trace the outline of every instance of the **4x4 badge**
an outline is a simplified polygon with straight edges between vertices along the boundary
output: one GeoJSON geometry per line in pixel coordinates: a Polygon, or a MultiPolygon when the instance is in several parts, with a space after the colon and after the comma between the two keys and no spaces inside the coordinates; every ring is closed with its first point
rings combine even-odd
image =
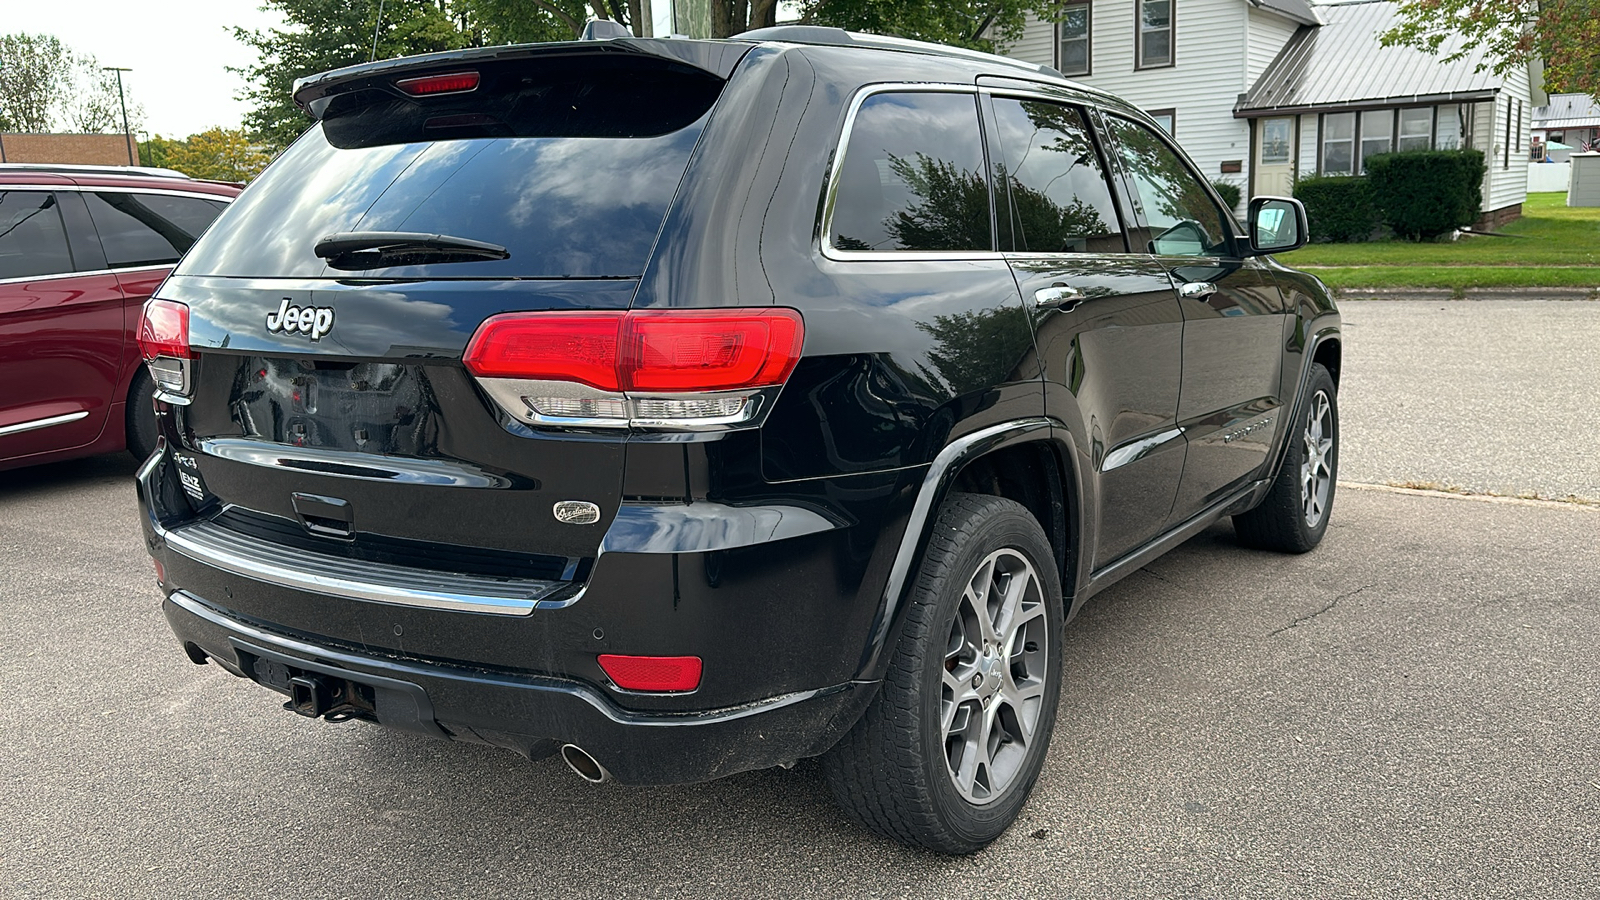
{"type": "Polygon", "coordinates": [[[290,305],[290,298],[283,298],[278,310],[266,316],[267,333],[285,332],[309,334],[311,341],[317,341],[331,330],[334,319],[334,310],[330,307],[296,307],[290,305]]]}

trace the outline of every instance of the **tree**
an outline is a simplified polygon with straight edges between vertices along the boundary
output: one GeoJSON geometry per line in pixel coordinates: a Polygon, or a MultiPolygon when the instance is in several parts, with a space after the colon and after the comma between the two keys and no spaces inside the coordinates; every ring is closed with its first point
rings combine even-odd
{"type": "Polygon", "coordinates": [[[147,166],[172,168],[173,152],[184,145],[184,141],[164,138],[158,134],[139,142],[138,153],[141,164],[147,166]]]}
{"type": "MultiPolygon", "coordinates": [[[[78,132],[121,132],[123,122],[115,75],[103,71],[93,55],[77,53],[53,35],[10,34],[0,37],[0,121],[0,130],[31,132],[69,131],[78,132]]],[[[137,102],[128,103],[129,125],[136,131],[144,112],[137,102]]]]}
{"type": "Polygon", "coordinates": [[[1399,23],[1380,37],[1384,46],[1410,46],[1432,54],[1445,53],[1446,62],[1459,60],[1481,45],[1489,50],[1487,61],[1481,66],[1502,75],[1533,60],[1543,60],[1546,87],[1557,92],[1586,93],[1600,98],[1600,0],[1402,0],[1398,10],[1399,23]]]}
{"type": "Polygon", "coordinates": [[[259,52],[258,61],[235,70],[250,82],[243,95],[255,107],[245,116],[246,129],[272,149],[287,146],[312,123],[292,102],[293,82],[298,78],[333,69],[379,59],[459,48],[469,45],[468,37],[437,0],[383,0],[383,22],[378,24],[379,0],[267,0],[267,5],[281,12],[288,27],[259,30],[235,29],[236,38],[259,52]]]}
{"type": "Polygon", "coordinates": [[[225,129],[218,127],[191,136],[184,142],[164,142],[164,165],[196,178],[235,182],[249,181],[261,172],[271,160],[271,156],[262,148],[249,140],[242,129],[225,129]]]}
{"type": "Polygon", "coordinates": [[[802,22],[947,44],[992,52],[998,47],[1019,37],[1023,29],[1025,12],[1032,11],[1047,21],[1055,21],[1062,13],[1062,0],[914,0],[804,0],[801,4],[802,22]]]}

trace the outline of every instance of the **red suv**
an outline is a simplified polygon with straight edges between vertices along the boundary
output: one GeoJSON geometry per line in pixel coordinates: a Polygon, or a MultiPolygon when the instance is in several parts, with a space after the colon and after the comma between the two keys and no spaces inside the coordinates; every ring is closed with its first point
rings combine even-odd
{"type": "Polygon", "coordinates": [[[136,340],[142,306],[183,254],[241,189],[237,185],[196,180],[170,170],[111,167],[0,164],[0,470],[126,449],[142,459],[153,452],[156,432],[151,400],[153,385],[141,362],[136,340]]]}

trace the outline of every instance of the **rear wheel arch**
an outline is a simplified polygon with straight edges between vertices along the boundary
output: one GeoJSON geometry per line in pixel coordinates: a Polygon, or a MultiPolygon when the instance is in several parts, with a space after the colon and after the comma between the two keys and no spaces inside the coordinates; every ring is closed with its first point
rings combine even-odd
{"type": "Polygon", "coordinates": [[[998,448],[966,461],[941,499],[941,503],[955,492],[996,496],[1015,501],[1027,509],[1041,526],[1051,544],[1066,603],[1070,610],[1078,556],[1076,540],[1081,531],[1077,517],[1080,509],[1075,478],[1060,449],[1050,439],[1044,437],[998,448]]]}

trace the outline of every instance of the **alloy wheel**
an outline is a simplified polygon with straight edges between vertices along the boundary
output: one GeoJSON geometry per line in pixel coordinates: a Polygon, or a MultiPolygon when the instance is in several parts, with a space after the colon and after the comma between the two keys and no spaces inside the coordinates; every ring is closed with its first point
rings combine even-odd
{"type": "Polygon", "coordinates": [[[1326,391],[1318,390],[1310,402],[1310,412],[1303,436],[1304,446],[1301,468],[1302,506],[1307,527],[1316,528],[1325,515],[1332,489],[1332,456],[1334,449],[1333,415],[1330,401],[1326,391]]]}
{"type": "Polygon", "coordinates": [[[940,721],[947,770],[958,792],[971,803],[982,805],[1000,797],[1021,772],[1035,740],[1042,713],[1050,638],[1043,590],[1033,564],[1015,549],[1003,548],[987,555],[966,584],[949,632],[943,664],[940,721]]]}

